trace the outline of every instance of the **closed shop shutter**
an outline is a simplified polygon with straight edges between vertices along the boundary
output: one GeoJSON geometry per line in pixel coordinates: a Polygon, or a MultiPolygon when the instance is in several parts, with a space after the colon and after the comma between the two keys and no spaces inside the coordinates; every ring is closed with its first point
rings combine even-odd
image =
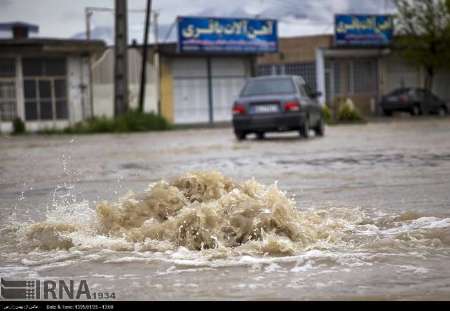
{"type": "Polygon", "coordinates": [[[213,58],[211,62],[213,94],[213,116],[214,122],[219,122],[230,121],[232,117],[231,110],[234,102],[242,88],[248,75],[247,74],[248,71],[246,66],[247,62],[243,59],[235,58],[213,58]]]}
{"type": "Polygon", "coordinates": [[[172,69],[174,82],[173,92],[174,96],[174,121],[176,124],[209,123],[208,91],[206,58],[180,58],[173,61],[172,69]]]}
{"type": "Polygon", "coordinates": [[[387,87],[385,90],[385,94],[389,93],[395,89],[399,88],[408,87],[420,87],[420,77],[419,70],[409,65],[403,60],[395,58],[387,60],[386,69],[386,79],[385,83],[387,87]]]}
{"type": "MultiPolygon", "coordinates": [[[[174,82],[174,120],[176,124],[186,124],[205,123],[209,122],[209,110],[207,68],[207,63],[206,58],[178,58],[173,61],[172,69],[174,82]]],[[[233,103],[244,84],[249,72],[246,59],[236,58],[228,58],[212,57],[211,62],[212,90],[213,98],[213,122],[231,121],[231,111],[233,103]]]]}
{"type": "Polygon", "coordinates": [[[438,72],[440,73],[436,74],[434,79],[433,86],[433,92],[442,99],[448,102],[450,102],[450,87],[449,89],[450,81],[450,73],[446,72],[438,72]]]}

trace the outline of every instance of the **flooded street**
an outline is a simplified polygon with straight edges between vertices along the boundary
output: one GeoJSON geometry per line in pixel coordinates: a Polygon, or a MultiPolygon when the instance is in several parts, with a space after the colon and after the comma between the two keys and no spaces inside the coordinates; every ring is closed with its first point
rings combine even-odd
{"type": "Polygon", "coordinates": [[[43,136],[0,137],[0,276],[12,279],[41,279],[87,280],[92,291],[115,293],[117,300],[246,299],[322,300],[374,299],[450,300],[450,118],[404,118],[367,124],[328,127],[324,138],[300,139],[295,133],[270,135],[262,141],[251,138],[242,142],[235,141],[231,128],[189,130],[125,135],[43,136]]]}

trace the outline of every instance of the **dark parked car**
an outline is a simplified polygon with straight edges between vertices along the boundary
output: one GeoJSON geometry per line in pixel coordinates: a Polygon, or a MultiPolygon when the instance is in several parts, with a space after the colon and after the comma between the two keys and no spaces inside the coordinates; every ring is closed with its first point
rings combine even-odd
{"type": "Polygon", "coordinates": [[[308,138],[310,129],[314,130],[316,135],[320,136],[324,136],[324,121],[321,107],[317,100],[321,94],[318,92],[312,92],[301,76],[266,76],[264,77],[252,78],[247,81],[233,107],[233,124],[236,137],[240,140],[245,139],[247,134],[254,133],[262,140],[266,132],[293,131],[299,131],[301,136],[308,138]]]}
{"type": "Polygon", "coordinates": [[[393,112],[408,112],[413,115],[430,114],[435,114],[444,115],[448,113],[448,108],[447,103],[426,89],[416,88],[401,88],[395,90],[383,97],[380,103],[380,106],[384,115],[391,116],[393,112]]]}

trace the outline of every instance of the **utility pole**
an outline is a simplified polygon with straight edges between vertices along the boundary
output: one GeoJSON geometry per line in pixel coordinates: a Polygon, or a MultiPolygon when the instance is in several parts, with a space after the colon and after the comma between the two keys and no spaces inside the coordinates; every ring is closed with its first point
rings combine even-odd
{"type": "Polygon", "coordinates": [[[114,114],[116,117],[125,113],[128,109],[128,47],[127,33],[128,29],[127,24],[127,0],[115,0],[115,53],[114,76],[114,114]]]}
{"type": "Polygon", "coordinates": [[[161,115],[160,91],[160,67],[159,46],[159,30],[158,21],[159,13],[156,11],[154,11],[153,23],[154,27],[154,39],[155,43],[154,56],[154,62],[153,60],[154,68],[154,72],[156,84],[156,90],[157,110],[157,115],[161,115]]]}
{"type": "Polygon", "coordinates": [[[85,9],[85,13],[86,31],[86,39],[89,40],[91,39],[91,31],[90,20],[93,13],[87,6],[85,9]]]}
{"type": "MultiPolygon", "coordinates": [[[[86,39],[91,39],[91,19],[94,13],[94,12],[105,13],[110,13],[114,14],[115,13],[115,9],[114,8],[102,7],[85,7],[85,13],[86,33],[86,39]]],[[[144,13],[145,11],[146,10],[138,9],[129,9],[128,12],[131,13],[144,13]]]]}
{"type": "Polygon", "coordinates": [[[141,113],[144,112],[144,106],[145,94],[147,66],[147,59],[148,37],[148,33],[150,25],[151,17],[150,19],[152,1],[151,0],[147,0],[146,15],[144,29],[143,52],[142,59],[141,74],[140,89],[139,106],[139,110],[141,113]]]}
{"type": "MultiPolygon", "coordinates": [[[[94,81],[93,81],[92,60],[92,55],[89,55],[88,60],[88,64],[89,84],[89,88],[90,116],[91,118],[94,117],[94,102],[93,89],[93,85],[94,81]]],[[[86,33],[86,40],[91,40],[91,28],[90,21],[93,13],[89,8],[85,8],[86,33]]]]}

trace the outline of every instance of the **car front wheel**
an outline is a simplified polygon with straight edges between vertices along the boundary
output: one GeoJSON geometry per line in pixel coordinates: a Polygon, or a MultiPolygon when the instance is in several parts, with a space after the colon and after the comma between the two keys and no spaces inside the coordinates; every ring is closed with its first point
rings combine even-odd
{"type": "Polygon", "coordinates": [[[392,116],[393,115],[392,111],[388,110],[383,110],[383,114],[386,116],[392,116]]]}
{"type": "Polygon", "coordinates": [[[438,110],[438,115],[442,117],[443,117],[447,114],[447,110],[446,108],[441,106],[438,110]]]}
{"type": "Polygon", "coordinates": [[[246,133],[244,132],[239,131],[235,131],[235,135],[237,139],[237,140],[241,141],[246,139],[246,133]]]}
{"type": "Polygon", "coordinates": [[[318,123],[318,124],[314,129],[315,135],[318,136],[324,136],[325,131],[325,127],[324,120],[321,118],[318,123]]]}
{"type": "Polygon", "coordinates": [[[421,110],[419,106],[418,105],[414,105],[411,110],[411,114],[414,116],[419,116],[421,114],[421,110]]]}

